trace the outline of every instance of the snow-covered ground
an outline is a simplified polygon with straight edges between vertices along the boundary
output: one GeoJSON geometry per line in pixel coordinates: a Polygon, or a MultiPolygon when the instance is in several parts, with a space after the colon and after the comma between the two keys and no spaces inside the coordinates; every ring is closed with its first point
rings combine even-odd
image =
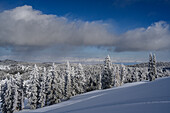
{"type": "Polygon", "coordinates": [[[26,110],[19,113],[43,113],[41,112],[48,113],[170,113],[170,77],[166,78],[162,78],[152,82],[139,82],[126,84],[120,87],[103,90],[94,91],[80,95],[73,97],[69,100],[58,104],[42,108],[34,110],[26,110]]]}

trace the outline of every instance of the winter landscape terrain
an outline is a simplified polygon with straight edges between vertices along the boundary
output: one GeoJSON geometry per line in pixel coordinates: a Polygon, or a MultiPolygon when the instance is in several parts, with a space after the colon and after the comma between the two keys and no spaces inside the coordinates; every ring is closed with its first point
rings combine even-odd
{"type": "Polygon", "coordinates": [[[34,113],[34,112],[57,113],[65,113],[69,112],[74,113],[84,113],[89,112],[93,113],[95,112],[99,113],[108,112],[124,113],[122,112],[130,113],[137,112],[141,113],[146,112],[157,112],[155,113],[163,112],[167,113],[170,111],[169,107],[170,103],[170,94],[169,89],[170,77],[169,63],[156,62],[156,56],[151,54],[149,56],[149,61],[146,63],[131,65],[116,64],[112,63],[109,55],[105,58],[103,64],[96,64],[90,65],[84,64],[70,63],[68,62],[59,64],[55,63],[38,63],[36,64],[32,63],[20,62],[9,60],[1,61],[1,70],[0,68],[1,76],[1,107],[2,113],[11,113],[20,111],[25,113],[29,112],[34,113]]]}
{"type": "Polygon", "coordinates": [[[170,0],[0,0],[0,113],[170,113],[170,35],[170,0]]]}
{"type": "Polygon", "coordinates": [[[18,113],[169,113],[170,111],[170,86],[169,88],[170,82],[170,77],[164,77],[166,78],[159,79],[155,81],[151,82],[145,81],[141,82],[129,83],[119,87],[115,88],[110,88],[112,89],[94,91],[76,96],[65,102],[64,102],[54,105],[47,107],[42,108],[35,110],[26,110],[18,113]]]}

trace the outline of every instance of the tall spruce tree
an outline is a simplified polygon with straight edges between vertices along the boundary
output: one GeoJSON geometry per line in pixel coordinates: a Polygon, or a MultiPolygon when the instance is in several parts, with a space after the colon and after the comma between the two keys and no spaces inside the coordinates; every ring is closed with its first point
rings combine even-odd
{"type": "Polygon", "coordinates": [[[24,90],[23,92],[24,88],[23,82],[22,75],[21,76],[19,72],[15,75],[16,77],[16,82],[15,80],[16,83],[18,95],[17,100],[17,108],[15,109],[19,110],[22,110],[24,107],[24,90]]]}
{"type": "Polygon", "coordinates": [[[10,100],[9,96],[8,96],[10,92],[9,93],[8,87],[9,89],[9,83],[7,80],[3,86],[1,86],[1,104],[2,102],[1,107],[2,113],[7,113],[8,109],[9,110],[8,106],[9,104],[8,103],[10,100]]]}
{"type": "Polygon", "coordinates": [[[66,72],[65,81],[65,95],[66,99],[69,99],[71,96],[71,76],[70,78],[71,74],[71,69],[70,64],[67,60],[66,72]]]}
{"type": "Polygon", "coordinates": [[[30,92],[29,99],[30,108],[32,109],[36,109],[37,108],[38,100],[38,84],[39,86],[38,82],[38,78],[39,74],[38,69],[36,65],[37,64],[35,64],[33,69],[30,74],[30,79],[29,92],[30,92]]]}
{"type": "Polygon", "coordinates": [[[104,69],[102,75],[102,81],[101,79],[102,85],[102,89],[105,89],[113,87],[112,86],[112,72],[111,71],[112,65],[109,54],[105,59],[104,64],[104,69]]]}
{"type": "Polygon", "coordinates": [[[76,84],[75,79],[76,75],[75,77],[75,71],[74,67],[71,67],[71,75],[70,73],[71,77],[71,95],[74,96],[76,95],[76,86],[77,82],[76,84]]]}
{"type": "Polygon", "coordinates": [[[45,83],[45,95],[46,95],[45,99],[46,97],[45,101],[45,105],[49,105],[50,101],[50,100],[52,97],[52,92],[51,94],[52,90],[51,92],[52,85],[51,87],[52,81],[52,74],[50,70],[48,70],[45,83]]]}
{"type": "Polygon", "coordinates": [[[75,83],[76,81],[78,86],[77,87],[77,93],[80,94],[86,91],[86,80],[83,68],[81,64],[79,62],[77,69],[77,70],[75,81],[76,79],[75,83]]]}
{"type": "Polygon", "coordinates": [[[102,73],[98,74],[97,79],[97,88],[99,91],[102,87],[101,78],[101,74],[102,73]]]}
{"type": "Polygon", "coordinates": [[[51,83],[51,92],[52,96],[50,100],[50,105],[58,103],[62,100],[61,99],[59,96],[59,91],[58,87],[59,89],[58,84],[58,72],[57,72],[55,67],[57,67],[53,64],[51,71],[52,80],[51,83]]]}
{"type": "Polygon", "coordinates": [[[125,65],[121,64],[120,74],[122,75],[120,75],[121,79],[120,77],[121,81],[121,85],[123,85],[126,80],[126,72],[125,65]]]}
{"type": "Polygon", "coordinates": [[[17,87],[14,81],[15,81],[13,77],[10,77],[10,80],[6,81],[6,82],[3,87],[2,89],[2,93],[1,97],[2,101],[1,107],[2,109],[2,113],[12,113],[16,110],[17,106],[17,99],[18,95],[17,91],[17,87]]]}
{"type": "Polygon", "coordinates": [[[136,78],[137,83],[138,82],[141,81],[142,77],[140,74],[140,72],[138,72],[139,70],[140,69],[136,68],[135,67],[134,74],[136,78]]]}
{"type": "Polygon", "coordinates": [[[119,66],[116,66],[116,71],[115,78],[115,82],[114,86],[117,87],[121,85],[121,80],[119,72],[119,66]]]}
{"type": "Polygon", "coordinates": [[[153,54],[153,64],[152,69],[153,67],[152,71],[153,69],[153,74],[154,78],[157,78],[157,74],[156,61],[156,56],[157,55],[153,54]]]}
{"type": "Polygon", "coordinates": [[[38,107],[44,107],[45,105],[46,96],[45,93],[46,93],[45,90],[45,85],[46,77],[47,75],[45,74],[47,74],[46,69],[44,66],[43,73],[39,75],[39,79],[38,80],[39,84],[38,89],[38,107]]]}
{"type": "Polygon", "coordinates": [[[152,81],[156,78],[154,78],[153,65],[153,60],[152,53],[150,53],[149,58],[148,71],[148,77],[149,81],[152,81]]]}

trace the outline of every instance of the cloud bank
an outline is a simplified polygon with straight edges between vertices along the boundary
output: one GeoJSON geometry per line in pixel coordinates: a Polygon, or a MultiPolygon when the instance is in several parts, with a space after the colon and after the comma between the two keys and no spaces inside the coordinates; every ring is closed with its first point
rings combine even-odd
{"type": "Polygon", "coordinates": [[[170,33],[169,24],[163,21],[159,21],[146,28],[139,28],[132,30],[128,31],[125,33],[121,35],[120,39],[117,44],[116,47],[115,51],[142,51],[159,50],[170,50],[170,33]]]}
{"type": "Polygon", "coordinates": [[[30,6],[24,5],[26,6],[17,7],[11,10],[7,10],[0,13],[0,47],[6,48],[7,47],[11,47],[12,51],[16,51],[20,52],[25,51],[34,51],[52,47],[52,46],[61,47],[70,47],[75,46],[73,47],[86,46],[92,46],[108,48],[114,48],[114,51],[120,52],[123,51],[140,51],[161,50],[165,50],[170,49],[170,33],[169,24],[163,21],[156,22],[146,28],[138,28],[131,30],[119,35],[113,34],[115,33],[110,32],[109,27],[110,25],[101,21],[93,21],[91,22],[79,20],[70,20],[65,17],[61,17],[54,15],[47,15],[42,13],[41,11],[35,10],[30,6]]]}

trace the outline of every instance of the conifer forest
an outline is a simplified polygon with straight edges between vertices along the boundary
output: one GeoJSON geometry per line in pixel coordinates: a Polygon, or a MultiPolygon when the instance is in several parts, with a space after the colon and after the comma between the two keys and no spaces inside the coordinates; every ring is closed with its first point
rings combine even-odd
{"type": "Polygon", "coordinates": [[[170,71],[165,64],[167,63],[162,63],[156,62],[156,58],[155,54],[150,54],[149,59],[147,63],[131,65],[115,64],[112,62],[109,55],[105,58],[103,64],[94,64],[94,65],[70,63],[67,61],[66,63],[58,64],[54,63],[46,65],[33,64],[27,65],[28,66],[19,64],[12,66],[16,68],[12,68],[8,65],[1,66],[1,72],[3,69],[5,73],[1,79],[1,107],[2,113],[12,113],[15,111],[19,111],[27,108],[32,109],[42,108],[43,107],[48,106],[69,100],[73,96],[95,90],[101,90],[110,88],[114,87],[118,87],[124,84],[129,83],[143,81],[153,81],[158,78],[163,77],[170,76],[170,71]],[[28,103],[25,107],[24,104],[26,102],[28,103]]]}

